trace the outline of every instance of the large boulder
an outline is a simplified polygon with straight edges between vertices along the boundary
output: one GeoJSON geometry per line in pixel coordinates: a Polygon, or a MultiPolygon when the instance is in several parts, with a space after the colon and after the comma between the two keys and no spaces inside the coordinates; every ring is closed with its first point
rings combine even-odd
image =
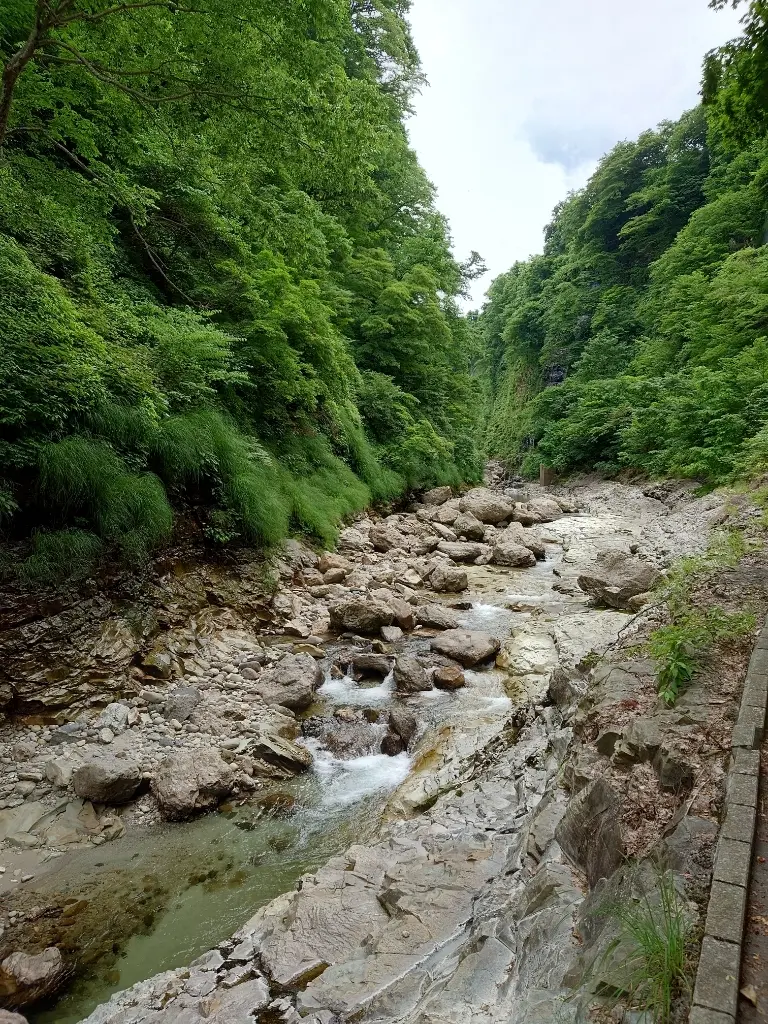
{"type": "Polygon", "coordinates": [[[436,566],[429,576],[429,587],[439,593],[457,593],[468,589],[468,578],[466,572],[457,566],[448,564],[441,564],[436,566]]]}
{"type": "Polygon", "coordinates": [[[373,526],[369,533],[369,538],[376,551],[382,552],[386,552],[394,548],[404,549],[408,549],[408,542],[404,536],[393,526],[389,524],[381,523],[373,526]]]}
{"type": "Polygon", "coordinates": [[[288,654],[275,665],[261,673],[253,685],[255,691],[267,705],[285,707],[295,711],[305,710],[313,702],[315,690],[324,682],[324,673],[315,659],[310,654],[288,654]]]}
{"type": "Polygon", "coordinates": [[[453,531],[459,536],[471,541],[482,541],[485,535],[486,525],[469,512],[462,512],[456,519],[453,525],[453,531]]]}
{"type": "Polygon", "coordinates": [[[595,565],[581,573],[577,579],[579,587],[598,602],[622,610],[631,610],[630,599],[651,590],[661,578],[661,573],[646,562],[623,551],[611,550],[599,554],[595,565]]]}
{"type": "Polygon", "coordinates": [[[528,510],[532,512],[538,517],[538,521],[543,523],[553,521],[563,515],[563,510],[559,502],[553,498],[547,497],[538,497],[529,500],[527,503],[528,510]]]}
{"type": "Polygon", "coordinates": [[[529,528],[527,529],[517,522],[513,522],[506,527],[502,533],[496,536],[495,541],[497,543],[503,540],[509,540],[532,551],[536,558],[542,560],[546,557],[546,550],[543,542],[537,532],[529,528]]]}
{"type": "Polygon", "coordinates": [[[488,547],[484,544],[468,542],[455,542],[441,541],[437,546],[437,550],[448,557],[455,562],[473,562],[478,558],[488,553],[488,547]]]}
{"type": "Polygon", "coordinates": [[[460,629],[447,630],[431,640],[431,649],[457,662],[466,667],[470,667],[488,660],[498,653],[501,645],[499,639],[481,631],[471,631],[460,629]]]}
{"type": "Polygon", "coordinates": [[[422,503],[429,506],[439,506],[444,504],[452,498],[452,489],[448,486],[441,486],[429,490],[422,495],[422,503]]]}
{"type": "Polygon", "coordinates": [[[151,787],[163,816],[170,820],[183,820],[203,811],[214,808],[225,798],[231,794],[235,787],[235,776],[233,770],[221,757],[217,749],[205,747],[175,752],[161,762],[151,782],[151,787]]]}
{"type": "Polygon", "coordinates": [[[461,512],[470,514],[482,522],[488,524],[494,524],[511,518],[514,508],[514,504],[501,495],[487,488],[475,488],[469,492],[461,499],[460,506],[461,512]]]}
{"type": "Polygon", "coordinates": [[[504,566],[523,568],[535,565],[536,557],[530,549],[519,544],[513,540],[503,536],[497,539],[493,549],[492,561],[496,564],[504,566]]]}
{"type": "Polygon", "coordinates": [[[421,625],[428,627],[440,629],[454,629],[459,628],[459,621],[455,613],[443,605],[437,604],[420,605],[416,610],[416,621],[421,625]]]}
{"type": "Polygon", "coordinates": [[[394,679],[397,690],[402,693],[413,693],[432,689],[432,684],[425,669],[419,660],[411,655],[399,655],[396,660],[394,670],[394,679]]]}
{"type": "Polygon", "coordinates": [[[0,997],[7,1006],[20,1007],[32,1004],[56,991],[64,981],[65,975],[63,960],[59,949],[53,946],[36,955],[31,955],[18,951],[12,953],[3,960],[0,966],[0,997]]]}
{"type": "Polygon", "coordinates": [[[389,717],[389,726],[390,730],[399,736],[406,747],[411,741],[417,732],[418,724],[414,714],[406,708],[399,706],[395,706],[390,710],[389,717]]]}
{"type": "Polygon", "coordinates": [[[309,750],[305,747],[295,743],[274,733],[265,732],[257,735],[249,744],[249,753],[267,763],[288,771],[298,773],[308,770],[312,765],[313,759],[309,750]]]}
{"type": "Polygon", "coordinates": [[[446,690],[455,690],[464,687],[466,681],[464,673],[461,667],[456,664],[447,664],[445,665],[439,665],[434,669],[433,676],[433,683],[436,688],[446,690]]]}
{"type": "Polygon", "coordinates": [[[384,626],[392,625],[395,617],[392,608],[381,600],[370,598],[350,597],[336,602],[329,607],[331,625],[338,630],[366,634],[376,634],[384,626]]]}
{"type": "Polygon", "coordinates": [[[72,774],[72,784],[75,794],[82,799],[104,804],[119,804],[128,801],[135,795],[141,784],[142,776],[139,766],[133,761],[112,756],[106,756],[86,762],[75,769],[72,774]]]}

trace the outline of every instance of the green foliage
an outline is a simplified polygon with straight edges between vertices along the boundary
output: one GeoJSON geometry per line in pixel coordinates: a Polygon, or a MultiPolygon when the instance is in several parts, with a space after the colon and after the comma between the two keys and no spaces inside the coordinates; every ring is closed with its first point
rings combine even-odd
{"type": "Polygon", "coordinates": [[[626,979],[621,993],[633,1008],[649,1013],[654,1024],[667,1024],[671,1021],[674,999],[690,984],[690,965],[686,948],[691,936],[691,926],[684,902],[678,893],[673,874],[659,873],[657,887],[637,899],[618,901],[606,908],[606,912],[619,926],[618,936],[605,953],[603,960],[622,954],[618,967],[626,979]]]}
{"type": "Polygon", "coordinates": [[[33,584],[48,583],[52,580],[65,581],[78,581],[87,577],[94,571],[102,552],[102,543],[93,533],[75,529],[69,529],[38,534],[33,539],[31,554],[25,559],[20,568],[20,575],[23,580],[33,584]]]}
{"type": "MultiPolygon", "coordinates": [[[[763,74],[761,88],[768,90],[768,60],[760,64],[768,50],[768,30],[762,3],[751,4],[744,38],[720,52],[724,70],[707,106],[687,113],[675,124],[665,123],[633,142],[623,142],[604,158],[585,188],[559,205],[546,232],[545,253],[517,265],[494,282],[479,322],[483,338],[488,450],[534,475],[543,462],[562,472],[596,469],[609,474],[627,469],[654,476],[681,475],[712,484],[757,472],[765,462],[763,432],[768,422],[768,252],[765,247],[768,200],[768,147],[764,127],[734,143],[725,121],[746,125],[733,101],[739,89],[753,88],[735,69],[740,60],[751,61],[749,75],[763,74]]],[[[756,119],[760,109],[755,92],[751,117],[756,119]]]]}
{"type": "Polygon", "coordinates": [[[473,373],[477,337],[455,304],[480,265],[476,254],[460,265],[452,255],[447,224],[434,208],[433,189],[408,146],[404,122],[421,76],[408,25],[406,0],[285,5],[274,0],[207,0],[192,12],[173,4],[44,3],[23,0],[0,11],[0,70],[15,70],[0,83],[0,511],[4,531],[19,540],[34,530],[92,530],[110,553],[137,560],[168,539],[173,510],[194,508],[209,540],[273,544],[295,528],[330,542],[342,518],[371,500],[391,500],[411,486],[478,478],[478,385],[473,373]]]}
{"type": "Polygon", "coordinates": [[[737,531],[716,533],[704,554],[682,558],[674,564],[659,589],[670,621],[652,632],[648,641],[648,650],[656,665],[656,677],[660,696],[667,705],[673,706],[681,691],[699,670],[704,660],[717,643],[747,635],[755,629],[756,617],[751,611],[728,613],[716,605],[702,608],[695,601],[694,592],[719,570],[736,567],[749,549],[743,535],[737,531]]]}

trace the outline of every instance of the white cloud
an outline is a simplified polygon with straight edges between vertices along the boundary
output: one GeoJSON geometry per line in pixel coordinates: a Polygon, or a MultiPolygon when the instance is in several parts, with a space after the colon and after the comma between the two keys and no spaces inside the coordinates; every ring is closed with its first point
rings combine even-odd
{"type": "Polygon", "coordinates": [[[430,86],[417,98],[415,115],[409,123],[409,135],[429,176],[437,184],[440,209],[449,217],[459,259],[475,248],[486,258],[491,274],[475,286],[474,304],[479,305],[491,278],[542,247],[542,231],[555,204],[586,181],[600,156],[619,140],[633,137],[664,119],[674,119],[697,102],[701,63],[704,53],[738,32],[738,16],[732,11],[715,14],[704,0],[646,0],[643,5],[611,0],[414,0],[410,21],[430,86]]]}

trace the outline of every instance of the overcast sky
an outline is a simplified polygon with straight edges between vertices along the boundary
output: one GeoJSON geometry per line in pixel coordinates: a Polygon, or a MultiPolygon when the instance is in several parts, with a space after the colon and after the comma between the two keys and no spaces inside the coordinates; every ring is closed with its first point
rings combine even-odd
{"type": "Polygon", "coordinates": [[[408,122],[411,140],[430,178],[437,185],[439,207],[450,219],[457,258],[464,259],[473,248],[483,255],[491,272],[475,286],[472,305],[479,306],[492,277],[542,248],[542,231],[555,204],[586,181],[600,156],[621,139],[632,138],[663,119],[674,119],[697,102],[703,53],[738,33],[738,15],[730,10],[715,14],[704,0],[596,0],[414,0],[410,22],[429,84],[416,101],[416,115],[408,122]]]}

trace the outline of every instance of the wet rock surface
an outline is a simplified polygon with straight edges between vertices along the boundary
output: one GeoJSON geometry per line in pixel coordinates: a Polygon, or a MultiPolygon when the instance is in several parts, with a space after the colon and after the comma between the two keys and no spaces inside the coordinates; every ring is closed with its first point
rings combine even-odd
{"type": "MultiPolygon", "coordinates": [[[[609,856],[587,866],[578,839],[564,839],[574,798],[605,776],[618,805],[601,848],[635,853],[653,838],[639,826],[637,793],[645,793],[663,825],[680,807],[701,764],[692,751],[714,706],[693,696],[677,715],[642,727],[655,689],[647,665],[594,665],[594,656],[612,646],[630,621],[627,592],[706,539],[703,511],[716,510],[716,497],[664,504],[618,484],[592,484],[573,495],[505,487],[479,488],[462,497],[436,493],[409,514],[361,519],[341,534],[338,553],[317,554],[294,542],[277,563],[278,591],[266,595],[248,571],[239,570],[239,588],[223,578],[166,581],[180,611],[158,631],[150,612],[128,646],[110,648],[109,683],[95,689],[62,693],[60,683],[37,682],[57,720],[7,725],[8,783],[1,791],[0,834],[25,855],[94,846],[164,817],[182,819],[230,799],[254,809],[241,825],[273,814],[269,800],[287,780],[316,775],[329,757],[343,764],[381,754],[394,765],[409,759],[412,771],[389,798],[379,838],[350,848],[263,909],[236,937],[195,964],[152,978],[95,1011],[94,1022],[237,1020],[265,1010],[276,1020],[303,1019],[324,1024],[338,1019],[511,1022],[577,1020],[563,1000],[577,963],[573,937],[584,896],[581,869],[594,884],[615,867],[609,856]],[[77,797],[73,779],[102,757],[135,766],[150,792],[121,804],[77,797]],[[598,566],[614,604],[607,612],[590,608],[580,584],[598,566]],[[497,548],[507,549],[520,565],[492,558],[497,548]]],[[[39,955],[26,912],[4,937],[29,955],[39,955]]],[[[292,842],[288,832],[271,837],[276,845],[292,842]]]]}

